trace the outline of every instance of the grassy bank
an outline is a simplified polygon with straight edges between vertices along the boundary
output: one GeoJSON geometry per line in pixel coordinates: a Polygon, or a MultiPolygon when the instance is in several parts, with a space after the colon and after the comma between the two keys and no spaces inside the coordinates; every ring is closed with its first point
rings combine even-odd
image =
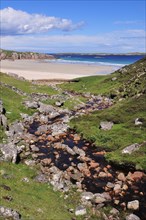
{"type": "MultiPolygon", "coordinates": [[[[67,210],[70,208],[74,208],[78,201],[78,198],[76,194],[76,202],[71,199],[66,201],[63,194],[59,192],[54,191],[50,185],[36,182],[34,179],[37,173],[37,170],[29,168],[26,165],[20,164],[19,165],[6,163],[1,163],[0,174],[0,189],[1,191],[0,195],[1,205],[6,207],[10,207],[14,209],[19,211],[24,219],[38,220],[42,219],[47,220],[59,220],[72,219],[73,215],[67,210]],[[27,178],[28,182],[24,180],[27,178]]],[[[82,218],[77,218],[80,219],[82,218]]]]}

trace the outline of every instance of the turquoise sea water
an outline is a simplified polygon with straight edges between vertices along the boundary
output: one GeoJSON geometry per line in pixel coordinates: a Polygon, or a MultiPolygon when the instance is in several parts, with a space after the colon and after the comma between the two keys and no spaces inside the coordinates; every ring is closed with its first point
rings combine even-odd
{"type": "Polygon", "coordinates": [[[78,63],[82,64],[97,65],[109,65],[114,66],[118,68],[119,68],[126,65],[133,63],[138,60],[144,57],[144,55],[95,55],[75,54],[52,54],[58,59],[53,61],[53,62],[66,63],[78,63]]]}

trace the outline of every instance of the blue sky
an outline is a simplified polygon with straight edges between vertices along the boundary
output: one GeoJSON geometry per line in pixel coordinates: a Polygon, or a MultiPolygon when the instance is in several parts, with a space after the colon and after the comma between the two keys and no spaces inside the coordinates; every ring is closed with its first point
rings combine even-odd
{"type": "Polygon", "coordinates": [[[145,25],[146,10],[145,12],[146,0],[116,0],[118,1],[104,0],[100,1],[96,0],[92,1],[92,0],[56,1],[42,0],[15,0],[17,1],[9,0],[10,1],[2,0],[1,3],[1,48],[8,49],[29,51],[50,52],[107,52],[122,53],[139,51],[137,52],[145,52],[145,41],[146,35],[145,25]]]}

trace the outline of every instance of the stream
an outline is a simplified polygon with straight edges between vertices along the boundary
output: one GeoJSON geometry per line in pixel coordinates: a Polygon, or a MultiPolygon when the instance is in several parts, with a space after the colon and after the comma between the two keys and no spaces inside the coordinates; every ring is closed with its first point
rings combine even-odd
{"type": "MultiPolygon", "coordinates": [[[[48,172],[50,174],[51,167],[56,167],[58,171],[55,172],[62,172],[63,177],[62,181],[66,180],[77,186],[81,190],[94,193],[94,194],[106,192],[111,199],[105,202],[105,205],[109,204],[116,208],[120,210],[126,210],[127,203],[130,201],[137,200],[139,201],[139,209],[132,212],[141,218],[141,220],[146,220],[146,178],[145,174],[142,178],[133,179],[129,176],[135,172],[134,168],[131,167],[127,169],[127,167],[117,167],[112,164],[110,164],[106,161],[105,156],[106,152],[102,149],[90,142],[84,139],[73,130],[69,129],[53,136],[52,135],[52,126],[56,126],[59,127],[63,122],[64,117],[68,114],[63,113],[56,117],[49,119],[47,123],[42,123],[40,119],[40,115],[37,115],[32,124],[26,124],[27,132],[35,136],[35,146],[38,150],[35,153],[35,160],[43,166],[42,170],[45,170],[44,173],[48,172]],[[44,131],[38,132],[39,127],[45,124],[49,127],[44,131]],[[119,177],[120,173],[124,174],[123,179],[119,177]]],[[[56,173],[52,175],[58,175],[56,173]]]]}

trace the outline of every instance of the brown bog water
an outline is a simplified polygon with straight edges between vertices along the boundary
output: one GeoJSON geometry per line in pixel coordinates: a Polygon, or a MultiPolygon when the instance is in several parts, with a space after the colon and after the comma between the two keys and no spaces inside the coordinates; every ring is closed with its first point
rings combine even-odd
{"type": "MultiPolygon", "coordinates": [[[[35,133],[40,125],[40,122],[36,120],[30,126],[28,130],[29,133],[34,134],[38,137],[38,141],[34,144],[39,148],[38,156],[37,160],[40,161],[47,158],[51,160],[53,165],[63,171],[67,170],[70,166],[74,166],[78,170],[78,164],[83,162],[78,154],[72,155],[62,149],[58,149],[54,148],[54,143],[59,143],[67,145],[69,148],[73,149],[74,146],[82,150],[83,149],[85,153],[87,160],[86,162],[88,171],[89,171],[89,175],[83,174],[82,186],[83,190],[90,192],[97,193],[101,193],[105,191],[105,187],[108,182],[114,183],[115,184],[118,173],[123,172],[126,176],[129,171],[133,172],[135,171],[133,167],[129,166],[118,167],[114,165],[107,162],[104,156],[105,152],[100,148],[99,148],[92,143],[82,138],[82,136],[78,141],[74,138],[76,134],[74,130],[69,130],[63,135],[58,136],[54,138],[51,141],[47,139],[48,135],[51,135],[51,131],[48,131],[46,135],[41,139],[39,139],[40,135],[36,135],[35,133]],[[97,175],[101,172],[105,172],[109,174],[104,177],[100,177],[97,175]],[[97,167],[91,167],[91,162],[99,164],[97,167]],[[56,153],[58,156],[56,159],[56,153]]],[[[125,191],[123,195],[117,194],[119,195],[114,194],[113,190],[108,191],[112,198],[112,202],[110,204],[114,206],[119,209],[123,208],[121,204],[124,203],[135,200],[139,200],[140,204],[140,210],[133,212],[141,218],[141,220],[146,220],[146,177],[138,181],[132,182],[132,185],[127,183],[129,189],[125,191]],[[115,205],[114,202],[116,200],[120,200],[119,205],[115,205]]],[[[58,117],[53,120],[48,121],[49,124],[58,122],[63,116],[59,119],[58,117]]],[[[76,183],[76,180],[72,180],[73,183],[76,183]]]]}

